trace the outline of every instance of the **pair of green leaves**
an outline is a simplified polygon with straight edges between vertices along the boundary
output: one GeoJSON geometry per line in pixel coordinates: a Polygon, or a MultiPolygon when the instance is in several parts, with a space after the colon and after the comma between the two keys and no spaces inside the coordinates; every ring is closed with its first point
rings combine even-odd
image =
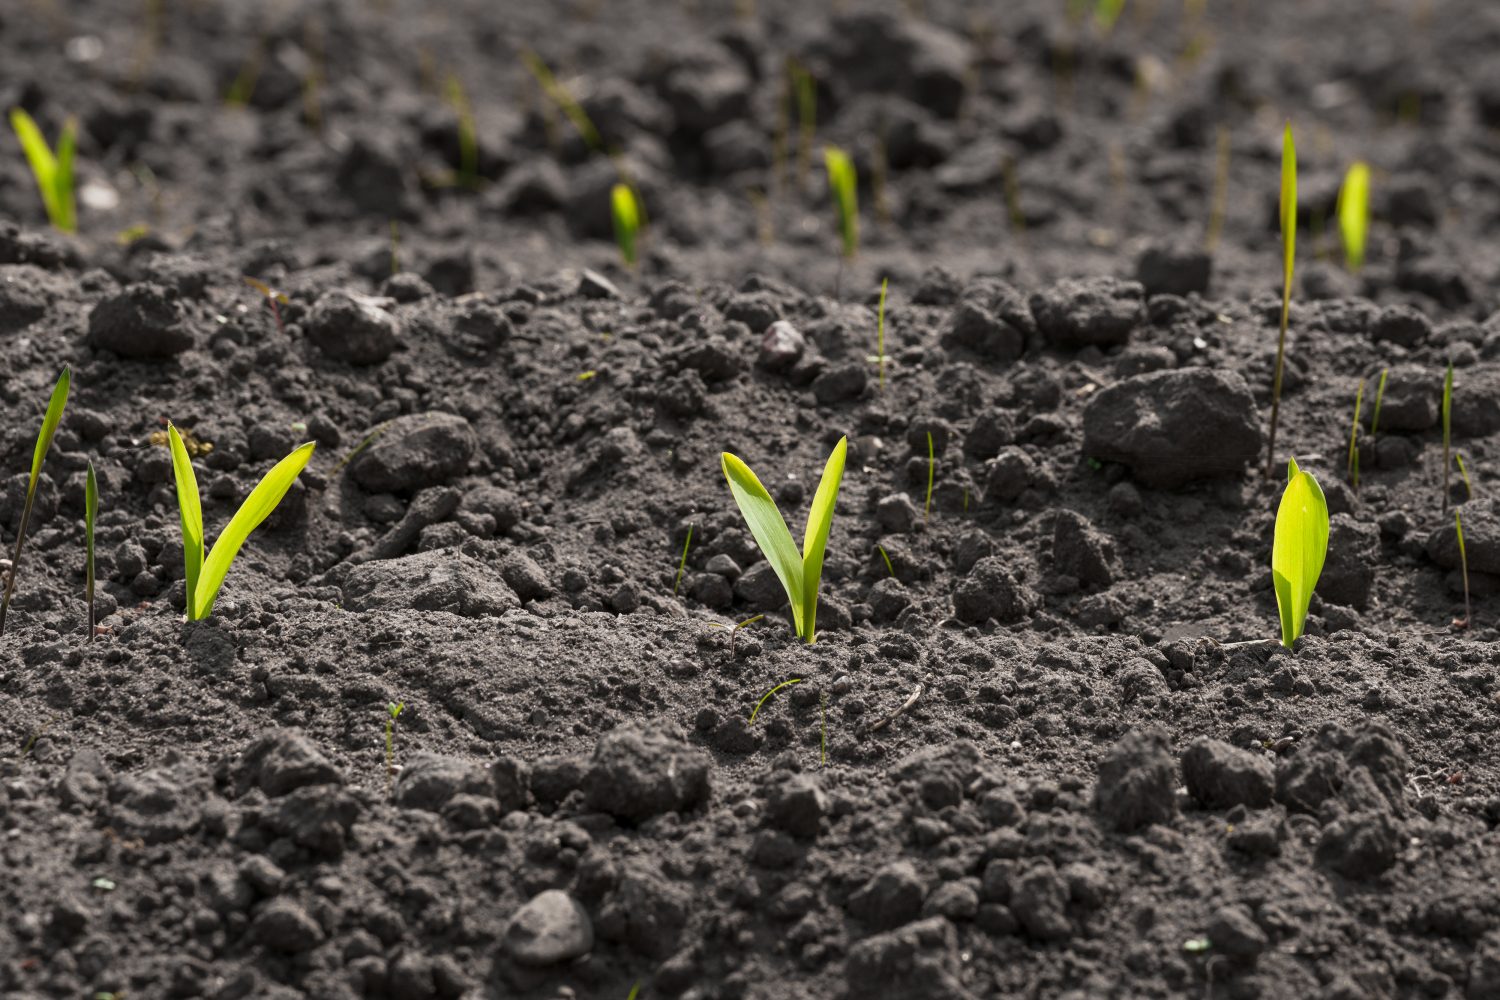
{"type": "Polygon", "coordinates": [[[1279,505],[1275,524],[1272,559],[1273,580],[1279,612],[1283,645],[1288,648],[1302,635],[1312,595],[1326,560],[1330,520],[1325,495],[1313,475],[1299,469],[1295,459],[1290,459],[1288,469],[1288,482],[1279,505]]]}
{"type": "Polygon", "coordinates": [[[312,456],[316,444],[310,442],[299,447],[273,467],[252,491],[217,539],[205,559],[203,521],[196,477],[181,437],[175,427],[169,424],[169,440],[182,529],[187,590],[187,616],[189,620],[201,620],[209,615],[229,569],[247,538],[275,509],[312,456]]]}
{"type": "Polygon", "coordinates": [[[727,452],[721,454],[721,465],[732,493],[758,545],[782,584],[792,609],[794,627],[798,635],[808,643],[815,643],[817,601],[827,541],[846,461],[847,438],[840,438],[827,461],[807,519],[802,549],[800,553],[777,505],[755,474],[741,459],[727,452]]]}
{"type": "Polygon", "coordinates": [[[28,113],[19,107],[10,111],[10,122],[29,164],[50,221],[56,229],[66,232],[75,232],[77,227],[74,187],[74,162],[77,133],[77,120],[70,118],[64,124],[55,151],[49,146],[36,123],[28,113]]]}
{"type": "Polygon", "coordinates": [[[50,397],[34,450],[28,485],[11,566],[3,596],[0,600],[0,635],[4,635],[6,618],[19,571],[24,542],[44,461],[64,412],[71,386],[71,368],[65,365],[50,397]]]}

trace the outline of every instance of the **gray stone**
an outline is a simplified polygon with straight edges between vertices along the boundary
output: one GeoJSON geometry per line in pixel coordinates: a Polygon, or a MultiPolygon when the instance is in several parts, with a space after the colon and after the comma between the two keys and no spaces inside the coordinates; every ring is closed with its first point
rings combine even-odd
{"type": "Polygon", "coordinates": [[[806,338],[797,327],[785,320],[778,320],[768,327],[760,340],[757,363],[760,367],[773,372],[785,372],[794,367],[806,352],[806,338]]]}
{"type": "Polygon", "coordinates": [[[1184,296],[1192,293],[1207,294],[1212,272],[1212,257],[1200,247],[1171,243],[1156,242],[1147,246],[1137,259],[1136,278],[1148,296],[1166,294],[1184,296]]]}
{"type": "Polygon", "coordinates": [[[833,405],[857,399],[863,394],[868,381],[867,365],[851,362],[825,369],[813,380],[812,391],[819,404],[833,405]]]}
{"type": "MultiPolygon", "coordinates": [[[[1500,575],[1500,504],[1493,498],[1485,497],[1470,501],[1457,508],[1461,516],[1468,567],[1471,573],[1483,573],[1500,575]]],[[[1426,538],[1425,549],[1428,557],[1443,569],[1460,569],[1462,562],[1457,541],[1457,527],[1450,515],[1426,538]]]]}
{"type": "Polygon", "coordinates": [[[955,590],[953,600],[955,616],[961,621],[971,624],[981,624],[992,618],[1002,623],[1014,623],[1027,618],[1038,603],[1037,595],[1012,574],[1007,563],[1002,557],[990,556],[979,560],[955,590]]]}
{"type": "Polygon", "coordinates": [[[1275,787],[1274,769],[1267,759],[1211,738],[1200,736],[1189,745],[1182,758],[1182,775],[1189,794],[1210,809],[1227,809],[1237,805],[1258,809],[1270,805],[1275,787]]]}
{"type": "Polygon", "coordinates": [[[974,996],[961,982],[959,948],[953,923],[941,916],[933,916],[890,931],[873,935],[852,945],[845,963],[846,996],[853,998],[899,997],[903,1000],[973,1000],[974,996]]]}
{"type": "Polygon", "coordinates": [[[1083,452],[1086,457],[1126,464],[1143,484],[1161,488],[1175,488],[1195,480],[1239,472],[1262,453],[1262,438],[1256,405],[1248,386],[1238,373],[1192,368],[1150,373],[1122,380],[1097,393],[1085,409],[1083,452]]]}
{"type": "Polygon", "coordinates": [[[1083,279],[1064,279],[1042,293],[1033,296],[1030,305],[1038,329],[1053,347],[1078,348],[1088,346],[1108,347],[1126,344],[1132,332],[1144,319],[1144,290],[1139,283],[1106,277],[1083,279]]]}
{"type": "Polygon", "coordinates": [[[915,919],[920,915],[926,891],[923,881],[911,862],[902,860],[890,863],[879,870],[859,889],[850,896],[848,906],[850,914],[871,927],[882,930],[894,928],[915,919]]]}
{"type": "Polygon", "coordinates": [[[328,357],[355,365],[373,365],[386,361],[394,351],[400,340],[400,328],[396,319],[385,307],[393,302],[342,290],[334,290],[322,294],[314,305],[304,325],[307,339],[328,357]]]}
{"type": "Polygon", "coordinates": [[[1268,948],[1270,943],[1267,935],[1255,922],[1248,908],[1238,903],[1220,907],[1214,914],[1207,927],[1207,936],[1216,952],[1241,961],[1252,961],[1268,948]]]}
{"type": "Polygon", "coordinates": [[[276,898],[265,904],[253,918],[250,929],[251,935],[262,945],[274,951],[290,954],[295,954],[311,950],[321,944],[325,937],[323,929],[303,907],[287,898],[276,898]]]}
{"type": "Polygon", "coordinates": [[[362,488],[371,493],[408,493],[424,487],[442,485],[465,472],[479,446],[477,436],[467,420],[457,415],[440,411],[397,417],[384,425],[365,449],[351,463],[350,472],[362,488]]]}
{"type": "Polygon", "coordinates": [[[675,731],[656,727],[624,725],[599,739],[582,783],[589,807],[635,824],[667,812],[686,812],[706,804],[711,794],[711,760],[705,754],[688,746],[675,731]]]}
{"type": "Polygon", "coordinates": [[[507,925],[503,937],[503,944],[510,957],[521,964],[531,966],[547,966],[581,957],[593,949],[594,935],[592,923],[584,906],[563,890],[549,889],[537,895],[519,909],[507,925]]]}
{"type": "Polygon", "coordinates": [[[357,566],[345,576],[342,586],[344,606],[353,611],[388,609],[436,612],[443,611],[465,617],[499,616],[520,606],[520,600],[495,567],[454,550],[436,550],[393,559],[376,561],[357,566]]]}
{"type": "Polygon", "coordinates": [[[1409,349],[1417,347],[1431,336],[1432,330],[1431,320],[1411,306],[1397,304],[1385,307],[1380,311],[1371,328],[1371,336],[1376,341],[1387,341],[1409,349]]]}
{"type": "Polygon", "coordinates": [[[1025,349],[1025,338],[1023,332],[1010,325],[974,301],[963,301],[956,307],[942,336],[943,347],[966,349],[992,361],[1011,362],[1021,357],[1025,349]]]}
{"type": "Polygon", "coordinates": [[[1155,728],[1128,732],[1100,761],[1094,793],[1094,805],[1105,825],[1121,833],[1129,833],[1154,823],[1169,823],[1175,813],[1175,792],[1177,784],[1177,767],[1164,732],[1155,728]]]}
{"type": "Polygon", "coordinates": [[[420,752],[405,763],[395,784],[394,797],[396,803],[404,807],[439,812],[450,799],[459,794],[479,794],[491,790],[491,778],[482,767],[465,760],[420,752]]]}
{"type": "Polygon", "coordinates": [[[87,341],[94,349],[107,350],[125,358],[145,360],[167,359],[182,353],[194,345],[194,338],[185,321],[185,315],[176,292],[156,284],[142,283],[129,286],[119,293],[100,302],[90,314],[87,341]]]}
{"type": "Polygon", "coordinates": [[[1072,576],[1083,586],[1107,587],[1113,582],[1113,542],[1082,515],[1070,510],[1063,509],[1057,511],[1051,548],[1053,573],[1072,576]]]}
{"type": "Polygon", "coordinates": [[[1044,860],[1036,863],[1017,878],[1011,888],[1010,907],[1021,927],[1029,936],[1043,941],[1062,940],[1072,936],[1073,929],[1066,912],[1068,887],[1050,861],[1044,860]]]}
{"type": "Polygon", "coordinates": [[[234,765],[242,792],[253,785],[273,798],[305,786],[343,783],[343,776],[328,760],[314,742],[298,730],[277,730],[255,739],[242,753],[234,765]]]}

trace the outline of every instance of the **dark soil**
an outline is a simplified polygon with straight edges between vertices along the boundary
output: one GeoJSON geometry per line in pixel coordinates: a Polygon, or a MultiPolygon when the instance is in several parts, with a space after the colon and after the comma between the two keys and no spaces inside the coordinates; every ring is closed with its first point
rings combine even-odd
{"type": "Polygon", "coordinates": [[[1500,998],[1500,506],[1491,498],[1500,443],[1500,7],[1474,1],[1132,3],[1109,35],[1055,3],[819,5],[711,0],[507,4],[410,0],[10,0],[0,10],[0,106],[29,108],[49,135],[78,115],[81,234],[52,234],[17,146],[0,139],[0,526],[13,540],[46,393],[70,363],[73,397],[47,462],[0,660],[0,993],[7,997],[425,998],[800,998],[1500,998]],[[842,434],[850,452],[824,576],[818,643],[804,646],[725,486],[718,452],[745,457],[800,526],[825,457],[842,434]],[[319,449],[291,496],[241,553],[210,620],[184,623],[182,552],[165,421],[212,447],[196,462],[211,536],[270,465],[309,437],[319,449]],[[1304,639],[1282,650],[1268,561],[1282,471],[1289,455],[1318,476],[1334,511],[1331,552],[1304,639]],[[1264,475],[1281,274],[1276,209],[1281,124],[1299,135],[1302,236],[1274,471],[1264,475]],[[1358,157],[1375,167],[1370,260],[1357,276],[1344,269],[1332,215],[1342,171],[1358,157]],[[850,149],[864,180],[862,253],[841,264],[819,147],[850,149]],[[82,483],[88,460],[100,470],[101,636],[84,641],[82,483]],[[611,241],[608,192],[623,169],[639,187],[650,222],[639,269],[625,270],[611,241]],[[585,108],[614,157],[590,149],[524,69],[520,49],[536,49],[585,108]],[[1447,362],[1456,367],[1452,438],[1473,481],[1444,503],[1439,395],[1447,362]],[[805,170],[786,80],[789,56],[813,74],[819,112],[805,170]],[[1358,380],[1366,379],[1359,491],[1344,480],[1358,380]],[[1474,603],[1467,630],[1452,518],[1463,511],[1474,603]],[[878,377],[875,300],[888,277],[886,370],[878,377]],[[477,144],[466,154],[450,76],[472,106],[477,144]],[[1221,135],[1229,153],[1222,225],[1212,222],[1221,135]],[[1369,433],[1376,379],[1389,368],[1379,427],[1369,433]],[[388,703],[403,703],[389,775],[388,703]],[[277,317],[247,276],[286,294],[277,317]]]}

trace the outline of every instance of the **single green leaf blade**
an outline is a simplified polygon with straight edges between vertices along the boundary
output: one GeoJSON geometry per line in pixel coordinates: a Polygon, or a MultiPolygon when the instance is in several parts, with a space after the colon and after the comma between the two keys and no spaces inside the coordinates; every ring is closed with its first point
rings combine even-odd
{"type": "Polygon", "coordinates": [[[1329,516],[1325,495],[1312,474],[1297,470],[1294,460],[1290,465],[1290,475],[1277,512],[1272,558],[1272,569],[1282,629],[1282,643],[1289,649],[1302,633],[1313,592],[1325,563],[1329,531],[1329,516]]]}
{"type": "Polygon", "coordinates": [[[201,616],[197,614],[196,598],[204,557],[204,537],[200,498],[194,471],[179,432],[169,422],[168,433],[183,539],[187,613],[188,620],[195,620],[201,616]]]}
{"type": "Polygon", "coordinates": [[[1295,146],[1291,125],[1288,120],[1284,129],[1282,152],[1282,165],[1279,212],[1284,254],[1284,297],[1289,299],[1294,270],[1297,217],[1297,166],[1295,146]]]}
{"type": "Polygon", "coordinates": [[[1351,271],[1360,271],[1365,259],[1367,235],[1370,218],[1369,199],[1370,167],[1362,161],[1356,161],[1349,167],[1339,193],[1337,205],[1337,214],[1348,267],[1351,271]]]}
{"type": "Polygon", "coordinates": [[[34,119],[23,109],[16,107],[10,111],[10,123],[31,169],[49,219],[55,222],[57,217],[54,199],[55,183],[54,179],[57,172],[57,161],[34,119]]]}
{"type": "Polygon", "coordinates": [[[857,185],[857,173],[852,160],[844,151],[836,147],[830,146],[825,149],[825,165],[838,216],[842,253],[846,258],[856,257],[859,241],[859,231],[857,185]]]}
{"type": "Polygon", "coordinates": [[[211,613],[215,600],[229,569],[248,537],[276,508],[310,460],[317,445],[310,441],[296,449],[268,472],[251,492],[216,540],[203,565],[196,593],[197,618],[202,618],[211,613]]]}
{"type": "Polygon", "coordinates": [[[35,492],[44,461],[64,412],[71,387],[71,366],[65,366],[51,394],[42,425],[35,445],[28,487],[28,498],[35,492]]]}
{"type": "Polygon", "coordinates": [[[623,258],[627,266],[634,267],[637,260],[637,239],[640,226],[640,213],[637,197],[633,189],[627,184],[620,182],[613,186],[611,194],[612,211],[615,237],[623,258]]]}
{"type": "Polygon", "coordinates": [[[78,126],[76,119],[70,117],[65,123],[59,138],[56,156],[56,169],[52,181],[53,196],[56,213],[52,220],[55,226],[62,231],[71,233],[77,231],[76,204],[74,190],[74,164],[78,126]]]}
{"type": "Polygon", "coordinates": [[[809,513],[804,535],[802,569],[803,591],[803,612],[801,616],[802,638],[809,643],[815,642],[816,628],[816,613],[821,575],[828,538],[846,462],[847,438],[841,437],[828,459],[809,513]]]}
{"type": "Polygon", "coordinates": [[[721,454],[721,465],[732,494],[756,541],[786,591],[794,615],[794,626],[800,636],[803,630],[803,559],[775,502],[747,464],[731,453],[725,452],[721,454]]]}

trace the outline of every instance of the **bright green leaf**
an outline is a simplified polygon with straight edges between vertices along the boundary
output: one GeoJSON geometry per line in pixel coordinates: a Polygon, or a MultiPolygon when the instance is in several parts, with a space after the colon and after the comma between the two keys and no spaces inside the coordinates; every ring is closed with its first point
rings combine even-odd
{"type": "Polygon", "coordinates": [[[44,461],[64,412],[71,384],[71,368],[65,366],[51,394],[35,446],[26,495],[18,527],[17,537],[3,596],[0,600],[0,635],[4,635],[6,619],[20,567],[22,551],[44,461]]]}
{"type": "Polygon", "coordinates": [[[826,547],[837,498],[845,467],[847,439],[841,437],[829,457],[808,515],[803,546],[803,613],[801,617],[803,638],[810,643],[815,641],[815,624],[819,587],[826,547]]]}
{"type": "Polygon", "coordinates": [[[1369,198],[1370,170],[1367,164],[1357,161],[1349,167],[1339,193],[1337,207],[1338,220],[1345,251],[1347,265],[1351,271],[1358,271],[1363,265],[1365,258],[1367,233],[1370,219],[1369,198]]]}
{"type": "Polygon", "coordinates": [[[198,619],[196,600],[204,556],[204,533],[199,492],[191,461],[178,431],[169,422],[168,435],[183,538],[187,615],[190,620],[198,619]]]}
{"type": "Polygon", "coordinates": [[[802,635],[803,589],[803,559],[775,502],[751,469],[736,456],[726,452],[721,454],[721,464],[732,494],[756,541],[786,591],[793,612],[796,631],[802,635]]]}
{"type": "Polygon", "coordinates": [[[73,118],[67,121],[59,138],[57,154],[53,153],[36,123],[26,111],[18,107],[10,111],[10,122],[29,165],[50,221],[59,230],[70,232],[77,230],[73,188],[73,166],[77,125],[73,118]]]}
{"type": "Polygon", "coordinates": [[[1314,476],[1300,470],[1294,459],[1289,462],[1288,481],[1276,517],[1272,559],[1273,579],[1280,617],[1283,645],[1290,649],[1302,632],[1313,592],[1325,562],[1329,533],[1329,514],[1324,494],[1314,476]]]}
{"type": "Polygon", "coordinates": [[[857,189],[857,174],[852,160],[844,151],[836,147],[830,146],[825,149],[825,164],[837,214],[843,256],[853,258],[857,252],[859,240],[857,189]]]}
{"type": "Polygon", "coordinates": [[[630,267],[634,267],[637,260],[637,243],[641,220],[640,206],[636,193],[629,185],[622,182],[614,185],[611,196],[613,220],[615,237],[625,263],[630,267]]]}
{"type": "Polygon", "coordinates": [[[1297,168],[1296,153],[1291,124],[1287,122],[1284,131],[1282,151],[1282,168],[1279,209],[1279,214],[1283,243],[1284,265],[1284,313],[1289,303],[1294,271],[1297,219],[1297,168]]]}

